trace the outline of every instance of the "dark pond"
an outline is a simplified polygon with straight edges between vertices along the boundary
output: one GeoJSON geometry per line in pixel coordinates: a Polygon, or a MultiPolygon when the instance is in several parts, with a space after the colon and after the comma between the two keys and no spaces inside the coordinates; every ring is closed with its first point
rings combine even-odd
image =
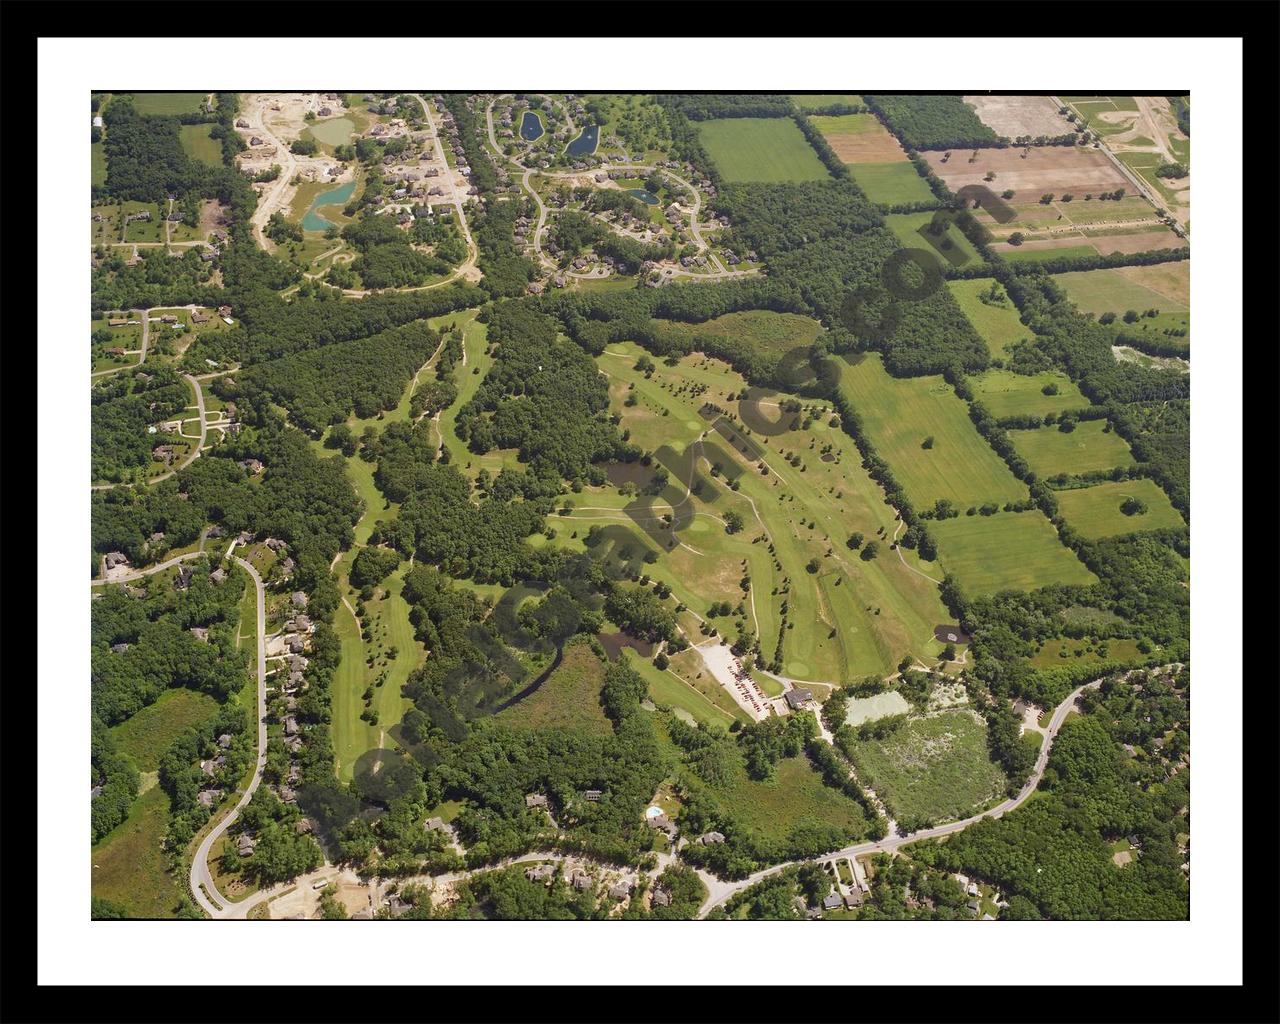
{"type": "Polygon", "coordinates": [[[567,155],[576,157],[591,154],[596,150],[599,139],[599,126],[592,125],[583,129],[581,134],[570,143],[566,150],[567,155]]]}
{"type": "Polygon", "coordinates": [[[544,134],[544,128],[540,118],[536,112],[530,110],[524,112],[521,123],[520,134],[523,139],[531,142],[536,140],[544,134]]]}

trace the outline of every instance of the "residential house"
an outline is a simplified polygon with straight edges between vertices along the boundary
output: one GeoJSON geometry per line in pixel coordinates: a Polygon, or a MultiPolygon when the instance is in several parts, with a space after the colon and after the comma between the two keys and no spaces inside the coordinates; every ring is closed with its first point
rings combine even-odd
{"type": "Polygon", "coordinates": [[[306,608],[308,604],[308,597],[306,593],[301,591],[292,592],[290,599],[291,603],[295,608],[302,609],[306,608]]]}
{"type": "Polygon", "coordinates": [[[218,736],[217,741],[218,746],[223,749],[226,749],[230,747],[233,741],[232,735],[224,733],[218,736]]]}
{"type": "Polygon", "coordinates": [[[538,808],[549,809],[549,803],[548,799],[544,794],[534,793],[526,794],[525,801],[527,808],[538,808]]]}
{"type": "Polygon", "coordinates": [[[526,877],[531,881],[539,882],[549,880],[554,877],[556,870],[554,864],[542,864],[526,870],[526,877]]]}
{"type": "Polygon", "coordinates": [[[237,845],[237,849],[240,856],[245,857],[250,856],[254,851],[255,843],[252,837],[246,834],[242,834],[239,839],[237,845]]]}
{"type": "Polygon", "coordinates": [[[591,877],[582,869],[575,870],[571,878],[571,883],[574,889],[580,892],[585,891],[591,887],[592,883],[591,877]]]}
{"type": "Polygon", "coordinates": [[[447,832],[450,830],[441,817],[433,817],[426,820],[423,827],[427,831],[434,831],[447,832]]]}
{"type": "Polygon", "coordinates": [[[180,567],[174,581],[174,585],[176,589],[183,590],[187,589],[191,580],[194,576],[194,570],[185,565],[180,567]]]}
{"type": "Polygon", "coordinates": [[[283,718],[283,728],[286,736],[293,736],[298,734],[299,728],[296,718],[291,715],[283,718]]]}
{"type": "Polygon", "coordinates": [[[843,904],[843,896],[833,889],[822,901],[822,907],[826,910],[832,910],[840,908],[843,904]]]}
{"type": "Polygon", "coordinates": [[[651,902],[652,906],[670,906],[672,901],[671,893],[667,889],[660,887],[655,887],[652,891],[652,895],[651,902]]]}
{"type": "Polygon", "coordinates": [[[609,889],[608,893],[611,898],[617,900],[622,900],[627,898],[633,890],[634,886],[629,880],[623,879],[618,882],[609,889]]]}
{"type": "Polygon", "coordinates": [[[216,805],[221,796],[223,791],[217,788],[211,788],[198,791],[197,800],[200,805],[207,808],[211,808],[216,805]]]}
{"type": "Polygon", "coordinates": [[[207,643],[208,641],[209,632],[207,628],[199,627],[191,627],[188,631],[198,640],[207,643]]]}
{"type": "Polygon", "coordinates": [[[210,579],[215,583],[221,583],[225,581],[228,575],[225,569],[220,567],[210,574],[210,579]]]}
{"type": "Polygon", "coordinates": [[[812,692],[803,688],[793,688],[786,693],[786,700],[789,706],[793,709],[798,709],[803,708],[806,704],[812,700],[812,692]]]}
{"type": "Polygon", "coordinates": [[[725,836],[721,833],[717,831],[710,831],[699,837],[698,843],[703,845],[716,844],[723,844],[725,841],[725,836]]]}
{"type": "Polygon", "coordinates": [[[119,654],[125,653],[131,646],[128,642],[121,642],[111,646],[111,652],[119,654]]]}
{"type": "Polygon", "coordinates": [[[602,791],[594,789],[590,789],[582,792],[582,798],[588,802],[598,802],[603,794],[602,791]]]}

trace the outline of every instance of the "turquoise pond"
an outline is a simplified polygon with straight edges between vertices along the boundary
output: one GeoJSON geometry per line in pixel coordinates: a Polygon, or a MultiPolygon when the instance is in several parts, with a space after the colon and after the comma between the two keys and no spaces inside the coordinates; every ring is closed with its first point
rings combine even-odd
{"type": "Polygon", "coordinates": [[[334,224],[318,214],[318,209],[324,206],[344,206],[350,198],[355,188],[355,182],[352,181],[339,186],[332,190],[320,193],[315,199],[301,221],[301,226],[304,230],[315,231],[325,231],[334,224]]]}
{"type": "Polygon", "coordinates": [[[581,134],[570,143],[565,151],[568,156],[581,156],[591,154],[596,150],[599,139],[599,125],[592,125],[583,129],[581,134]]]}
{"type": "Polygon", "coordinates": [[[659,199],[650,192],[644,189],[628,189],[628,194],[649,205],[658,205],[659,199]]]}
{"type": "Polygon", "coordinates": [[[544,134],[544,128],[538,114],[531,110],[523,112],[520,129],[520,137],[531,142],[536,140],[544,134]]]}

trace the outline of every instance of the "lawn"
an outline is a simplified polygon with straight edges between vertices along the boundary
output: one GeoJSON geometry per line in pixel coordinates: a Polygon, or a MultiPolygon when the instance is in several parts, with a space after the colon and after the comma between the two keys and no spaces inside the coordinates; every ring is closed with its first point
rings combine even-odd
{"type": "Polygon", "coordinates": [[[674,656],[668,669],[664,671],[657,669],[651,659],[627,655],[629,663],[647,681],[649,697],[654,703],[682,710],[698,722],[717,725],[728,729],[736,718],[744,723],[750,720],[746,713],[724,690],[701,661],[700,656],[690,650],[674,656]]]}
{"type": "Polygon", "coordinates": [[[1019,340],[1032,338],[1030,330],[1021,323],[1019,311],[1000,287],[1000,300],[990,303],[981,301],[979,296],[989,291],[993,283],[991,278],[948,280],[947,286],[963,312],[978,333],[986,343],[993,358],[1006,358],[1012,348],[1019,340]]]}
{"type": "Polygon", "coordinates": [[[1000,512],[990,516],[968,515],[929,523],[929,529],[938,544],[940,566],[958,579],[965,593],[971,597],[984,596],[1008,589],[1029,591],[1052,584],[1088,585],[1096,582],[1096,577],[1061,543],[1053,526],[1038,509],[1020,513],[1000,512]]]}
{"type": "Polygon", "coordinates": [[[920,177],[915,168],[909,161],[884,163],[870,163],[850,165],[853,179],[872,202],[886,205],[933,201],[935,197],[924,179],[920,177]]]}
{"type": "Polygon", "coordinates": [[[870,354],[842,367],[841,383],[879,455],[886,460],[912,502],[919,508],[931,507],[938,498],[947,498],[960,508],[992,501],[1002,504],[1026,498],[1026,490],[975,429],[964,403],[940,375],[900,379],[889,376],[879,354],[870,354]],[[928,437],[935,438],[931,449],[921,447],[928,437]]]}
{"type": "Polygon", "coordinates": [[[789,118],[729,118],[704,121],[698,125],[699,138],[724,179],[730,182],[798,182],[828,180],[829,173],[795,123],[789,118]]]}
{"type": "Polygon", "coordinates": [[[1134,460],[1127,444],[1114,430],[1106,430],[1109,421],[1101,419],[1078,422],[1073,431],[1065,433],[1053,425],[1034,430],[1013,430],[1009,435],[1019,453],[1042,480],[1060,473],[1078,474],[1134,465],[1134,460]]]}
{"type": "Polygon", "coordinates": [[[148,221],[135,220],[124,225],[123,240],[129,242],[161,242],[165,239],[163,213],[158,204],[129,201],[122,204],[124,213],[120,219],[122,223],[128,216],[149,210],[152,218],[148,221]]]}
{"type": "Polygon", "coordinates": [[[1142,478],[1099,484],[1091,487],[1059,491],[1055,493],[1062,516],[1081,536],[1091,539],[1148,530],[1185,527],[1186,523],[1160,487],[1149,479],[1142,478]],[[1131,495],[1147,505],[1148,512],[1131,516],[1121,512],[1121,505],[1131,495]]]}
{"type": "Polygon", "coordinates": [[[611,735],[612,725],[600,706],[600,696],[606,670],[606,664],[584,643],[565,647],[562,663],[536,691],[518,703],[498,714],[496,720],[498,724],[517,729],[539,730],[549,728],[563,728],[582,733],[598,735],[611,735]]]}
{"type": "Polygon", "coordinates": [[[178,115],[186,113],[196,113],[201,111],[208,94],[201,92],[139,92],[131,94],[137,113],[144,115],[178,115]]]}
{"type": "Polygon", "coordinates": [[[179,130],[181,142],[184,150],[190,157],[199,162],[211,166],[222,166],[222,147],[220,141],[210,137],[211,126],[207,124],[182,125],[179,130]]]}
{"type": "Polygon", "coordinates": [[[1045,371],[1032,375],[1017,374],[1004,369],[991,369],[969,379],[976,399],[997,419],[1028,415],[1043,416],[1047,414],[1088,408],[1091,403],[1065,374],[1055,371],[1045,371]],[[1054,385],[1058,393],[1046,395],[1043,388],[1054,385]]]}
{"type": "Polygon", "coordinates": [[[886,225],[902,243],[904,247],[922,249],[941,256],[953,267],[958,268],[980,261],[977,250],[954,223],[949,223],[941,236],[936,238],[931,234],[926,235],[925,228],[932,223],[935,212],[925,211],[911,214],[892,214],[885,217],[886,225]]]}
{"type": "Polygon", "coordinates": [[[168,872],[161,843],[169,822],[169,798],[163,789],[156,785],[135,801],[126,820],[93,847],[91,853],[91,890],[93,896],[104,898],[124,907],[131,918],[146,919],[170,919],[176,916],[184,886],[168,872]]]}
{"type": "Polygon", "coordinates": [[[172,688],[162,693],[155,703],[143,708],[127,720],[111,728],[111,733],[120,752],[128,755],[140,771],[153,771],[157,769],[161,758],[178,735],[190,726],[199,726],[215,716],[219,704],[210,696],[198,691],[182,688],[172,688]]]}
{"type": "Polygon", "coordinates": [[[938,823],[963,818],[1002,793],[1007,780],[1002,770],[989,759],[986,725],[976,713],[966,710],[955,710],[910,720],[882,740],[853,741],[847,749],[861,780],[876,791],[896,821],[913,823],[938,823]]]}

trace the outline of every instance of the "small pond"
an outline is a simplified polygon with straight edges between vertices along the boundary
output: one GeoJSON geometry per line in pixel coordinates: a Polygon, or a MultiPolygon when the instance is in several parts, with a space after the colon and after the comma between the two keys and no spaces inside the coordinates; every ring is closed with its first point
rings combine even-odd
{"type": "Polygon", "coordinates": [[[628,189],[628,194],[649,205],[658,205],[659,201],[658,197],[646,190],[641,188],[628,189]]]}
{"type": "Polygon", "coordinates": [[[529,142],[535,141],[543,135],[545,130],[538,114],[530,109],[523,114],[520,127],[520,137],[529,142]]]}
{"type": "Polygon", "coordinates": [[[595,152],[599,139],[599,125],[592,125],[583,129],[581,134],[570,143],[565,151],[567,155],[576,157],[590,154],[595,152]]]}
{"type": "Polygon", "coordinates": [[[318,194],[301,221],[301,226],[304,230],[315,231],[325,231],[334,224],[318,214],[318,210],[325,206],[345,206],[355,189],[355,182],[353,181],[338,186],[331,190],[318,194]]]}

